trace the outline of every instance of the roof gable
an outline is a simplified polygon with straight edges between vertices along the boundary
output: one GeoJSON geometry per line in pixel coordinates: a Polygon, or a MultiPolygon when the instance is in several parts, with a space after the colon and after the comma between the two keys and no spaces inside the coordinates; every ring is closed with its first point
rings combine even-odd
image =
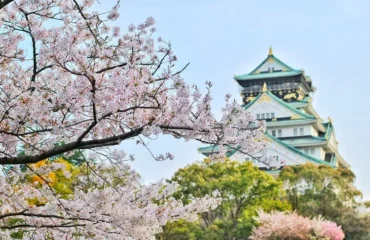
{"type": "Polygon", "coordinates": [[[267,58],[248,74],[239,75],[234,77],[235,80],[248,80],[255,79],[268,78],[272,78],[288,76],[293,76],[298,75],[303,73],[304,72],[300,70],[296,70],[289,66],[273,55],[271,47],[270,46],[269,56],[268,54],[267,58]]]}
{"type": "Polygon", "coordinates": [[[272,71],[272,72],[277,71],[294,71],[294,69],[284,63],[273,55],[269,55],[264,61],[248,74],[257,74],[264,73],[272,71]]]}
{"type": "Polygon", "coordinates": [[[275,118],[285,118],[289,117],[292,119],[317,119],[314,116],[304,113],[280,99],[270,92],[266,91],[261,93],[252,101],[243,108],[255,114],[260,114],[274,112],[275,114],[275,118]]]}
{"type": "Polygon", "coordinates": [[[300,150],[294,147],[289,145],[267,133],[265,133],[265,136],[272,141],[299,155],[300,155],[305,158],[311,160],[309,161],[313,162],[317,164],[321,164],[330,165],[329,163],[311,156],[312,155],[307,154],[300,150]]]}

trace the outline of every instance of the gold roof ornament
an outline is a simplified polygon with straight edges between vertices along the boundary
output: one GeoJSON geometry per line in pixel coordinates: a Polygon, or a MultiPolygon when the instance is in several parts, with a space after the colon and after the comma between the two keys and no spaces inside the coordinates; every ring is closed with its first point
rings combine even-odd
{"type": "Polygon", "coordinates": [[[273,51],[271,45],[269,49],[269,54],[267,55],[272,56],[273,55],[273,51]]]}
{"type": "Polygon", "coordinates": [[[328,117],[328,122],[331,124],[333,124],[331,117],[328,117]]]}
{"type": "Polygon", "coordinates": [[[262,88],[262,92],[267,92],[267,85],[265,81],[262,88]]]}
{"type": "Polygon", "coordinates": [[[302,117],[296,114],[295,114],[293,115],[292,115],[290,119],[293,120],[302,119],[302,117]]]}

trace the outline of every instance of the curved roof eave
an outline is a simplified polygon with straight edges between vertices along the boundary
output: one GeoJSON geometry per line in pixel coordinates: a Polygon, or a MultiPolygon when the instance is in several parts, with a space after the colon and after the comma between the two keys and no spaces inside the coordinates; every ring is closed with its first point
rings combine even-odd
{"type": "Polygon", "coordinates": [[[287,148],[311,161],[312,162],[319,163],[317,164],[322,164],[326,165],[334,167],[333,166],[333,165],[329,163],[319,159],[313,157],[299,150],[294,147],[287,144],[267,133],[264,134],[272,140],[287,148]]]}
{"type": "Polygon", "coordinates": [[[281,77],[294,76],[302,74],[303,72],[299,70],[295,70],[293,71],[289,71],[273,72],[257,74],[247,74],[235,76],[234,75],[234,79],[237,81],[254,80],[263,79],[276,78],[281,77]]]}

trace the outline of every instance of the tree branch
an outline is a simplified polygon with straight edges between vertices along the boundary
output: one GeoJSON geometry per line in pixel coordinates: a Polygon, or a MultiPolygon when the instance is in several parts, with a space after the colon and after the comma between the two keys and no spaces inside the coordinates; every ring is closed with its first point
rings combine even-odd
{"type": "Polygon", "coordinates": [[[35,163],[53,156],[60,154],[77,149],[88,149],[106,146],[107,144],[112,145],[118,145],[122,141],[139,135],[142,131],[144,127],[139,127],[129,132],[125,133],[119,135],[101,139],[82,141],[76,141],[60,146],[58,146],[48,151],[46,151],[38,155],[33,156],[29,156],[19,155],[16,157],[0,157],[0,164],[4,165],[7,164],[28,164],[35,163]]]}

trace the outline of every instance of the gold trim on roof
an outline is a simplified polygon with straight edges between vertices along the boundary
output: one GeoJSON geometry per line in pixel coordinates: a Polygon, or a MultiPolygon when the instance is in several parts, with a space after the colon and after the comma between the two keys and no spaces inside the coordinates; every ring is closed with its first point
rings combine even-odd
{"type": "Polygon", "coordinates": [[[331,125],[332,124],[332,120],[331,117],[328,117],[328,121],[331,125]]]}
{"type": "Polygon", "coordinates": [[[265,81],[262,88],[262,92],[267,92],[267,85],[265,81]]]}
{"type": "Polygon", "coordinates": [[[273,51],[271,46],[270,45],[269,52],[269,56],[272,56],[273,55],[273,51]]]}
{"type": "Polygon", "coordinates": [[[291,119],[293,120],[300,119],[304,118],[298,115],[295,114],[291,116],[291,119]]]}
{"type": "Polygon", "coordinates": [[[272,101],[270,97],[268,95],[264,94],[256,101],[259,102],[271,102],[272,101]]]}

